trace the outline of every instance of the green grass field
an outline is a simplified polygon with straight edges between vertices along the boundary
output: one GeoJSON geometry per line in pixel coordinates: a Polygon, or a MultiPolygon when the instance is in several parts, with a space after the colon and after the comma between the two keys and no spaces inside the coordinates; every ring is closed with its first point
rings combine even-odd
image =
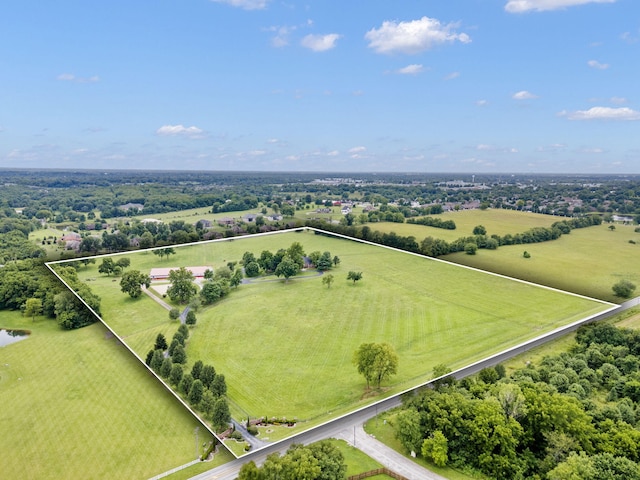
{"type": "MultiPolygon", "coordinates": [[[[33,331],[28,339],[0,348],[0,421],[3,433],[0,437],[0,450],[3,455],[0,477],[28,479],[93,478],[147,478],[191,461],[196,457],[194,429],[200,425],[130,353],[113,338],[107,338],[107,331],[100,323],[75,331],[61,331],[55,321],[38,317],[34,323],[15,312],[0,311],[0,328],[25,328],[33,331]]],[[[221,453],[208,467],[232,459],[228,453],[221,453]]],[[[198,433],[200,443],[211,438],[201,425],[198,433]]]]}
{"type": "MultiPolygon", "coordinates": [[[[127,253],[132,263],[130,268],[144,271],[154,266],[186,266],[205,265],[223,269],[228,261],[238,260],[247,249],[258,255],[265,249],[275,251],[299,240],[307,252],[327,250],[341,258],[341,264],[331,273],[337,278],[330,290],[323,286],[319,277],[242,285],[222,302],[198,313],[198,326],[193,330],[187,350],[190,362],[200,359],[213,365],[226,376],[234,414],[238,416],[284,416],[319,422],[372,401],[372,396],[364,396],[365,384],[351,363],[353,351],[363,342],[390,342],[401,357],[398,375],[385,385],[384,396],[429,380],[434,364],[443,363],[454,369],[606,308],[601,303],[416,256],[351,241],[306,233],[289,233],[239,239],[176,248],[177,255],[161,260],[150,252],[127,253]],[[354,285],[346,280],[348,270],[363,271],[363,280],[354,285]]],[[[103,318],[143,358],[151,347],[156,336],[161,330],[169,339],[179,324],[169,322],[167,311],[148,298],[133,301],[119,291],[118,281],[97,274],[97,264],[79,271],[81,279],[90,281],[93,290],[102,297],[103,318]]]]}
{"type": "Polygon", "coordinates": [[[475,256],[458,253],[442,257],[447,260],[488,270],[573,292],[618,303],[621,299],[614,297],[611,287],[621,279],[627,279],[640,286],[640,234],[634,232],[634,226],[617,224],[614,231],[609,230],[609,225],[603,225],[573,230],[557,240],[535,244],[503,246],[495,250],[479,250],[475,256]],[[522,258],[525,250],[531,254],[531,258],[522,258]],[[629,243],[633,239],[637,244],[629,243]]]}
{"type": "Polygon", "coordinates": [[[456,225],[456,230],[449,230],[416,224],[383,222],[366,224],[373,230],[377,230],[386,233],[394,232],[399,235],[406,236],[414,236],[418,242],[429,236],[442,239],[450,242],[459,238],[473,235],[474,226],[482,225],[486,228],[488,237],[494,234],[501,235],[521,233],[534,227],[550,227],[553,223],[563,218],[554,216],[502,209],[491,209],[483,210],[475,209],[471,210],[452,211],[432,216],[444,220],[453,220],[456,225]]]}

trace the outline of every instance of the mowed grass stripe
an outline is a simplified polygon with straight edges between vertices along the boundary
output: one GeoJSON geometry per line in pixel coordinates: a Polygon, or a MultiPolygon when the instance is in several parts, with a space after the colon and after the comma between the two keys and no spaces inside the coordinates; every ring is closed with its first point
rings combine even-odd
{"type": "MultiPolygon", "coordinates": [[[[106,328],[98,324],[74,331],[62,331],[54,321],[40,317],[34,322],[14,312],[0,312],[0,327],[28,328],[34,333],[27,339],[0,349],[0,406],[0,422],[5,434],[0,436],[0,450],[4,455],[2,467],[2,478],[146,478],[190,461],[195,457],[193,432],[198,423],[115,339],[108,339],[106,328]]],[[[200,439],[206,439],[202,428],[200,439]]]]}
{"type": "MultiPolygon", "coordinates": [[[[364,381],[350,361],[360,343],[386,341],[394,346],[400,358],[399,373],[384,385],[388,392],[398,391],[431,378],[432,367],[439,363],[457,368],[552,329],[604,309],[601,303],[404,253],[352,241],[305,233],[285,233],[176,248],[177,255],[161,261],[149,253],[131,254],[132,268],[203,265],[205,257],[213,268],[226,268],[226,262],[240,259],[246,250],[259,256],[262,250],[276,251],[298,240],[307,252],[328,251],[342,259],[340,265],[331,272],[336,278],[331,288],[322,285],[322,277],[242,285],[223,301],[198,313],[198,324],[192,333],[187,350],[190,362],[200,359],[213,365],[226,376],[231,399],[252,416],[272,415],[314,420],[348,405],[353,408],[372,400],[363,398],[364,381]],[[363,271],[363,279],[355,284],[345,278],[350,270],[363,271]]],[[[126,296],[119,294],[104,294],[103,310],[107,319],[115,310],[123,317],[133,304],[122,301],[126,296]]],[[[140,332],[157,326],[158,319],[155,306],[151,312],[132,308],[140,332]]],[[[114,282],[101,282],[105,288],[115,289],[114,282]]],[[[135,347],[143,356],[148,348],[135,347]]],[[[132,324],[127,324],[127,331],[131,334],[132,324]]]]}

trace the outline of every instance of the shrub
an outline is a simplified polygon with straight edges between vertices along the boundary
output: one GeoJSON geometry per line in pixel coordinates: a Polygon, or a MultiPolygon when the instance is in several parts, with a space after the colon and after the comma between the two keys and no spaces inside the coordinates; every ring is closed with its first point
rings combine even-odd
{"type": "Polygon", "coordinates": [[[631,282],[627,280],[621,280],[613,285],[612,289],[615,295],[622,298],[628,298],[632,295],[636,288],[636,285],[631,282]]]}
{"type": "Polygon", "coordinates": [[[247,429],[248,433],[255,436],[255,434],[256,436],[259,432],[258,428],[254,425],[250,425],[247,429]]]}

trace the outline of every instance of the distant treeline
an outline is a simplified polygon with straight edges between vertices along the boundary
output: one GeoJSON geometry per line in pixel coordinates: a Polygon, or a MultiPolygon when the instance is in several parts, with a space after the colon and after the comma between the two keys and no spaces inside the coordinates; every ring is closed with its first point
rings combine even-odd
{"type": "Polygon", "coordinates": [[[429,217],[422,217],[420,218],[408,218],[406,223],[417,224],[451,230],[456,230],[456,225],[453,220],[443,220],[439,218],[429,217]]]}
{"type": "Polygon", "coordinates": [[[471,243],[475,244],[478,248],[495,249],[503,245],[510,245],[538,243],[556,239],[563,234],[568,234],[573,229],[602,224],[601,216],[595,215],[569,219],[556,222],[550,227],[535,227],[520,234],[492,235],[477,235],[462,237],[451,242],[429,236],[425,238],[419,243],[414,236],[404,236],[398,235],[394,232],[386,233],[375,231],[366,225],[360,227],[331,224],[320,220],[311,220],[306,222],[306,226],[363,240],[415,253],[436,257],[465,250],[465,246],[471,243]]]}

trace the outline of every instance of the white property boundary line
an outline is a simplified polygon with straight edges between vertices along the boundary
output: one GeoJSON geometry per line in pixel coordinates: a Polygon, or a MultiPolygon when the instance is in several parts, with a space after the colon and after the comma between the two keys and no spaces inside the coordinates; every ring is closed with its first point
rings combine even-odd
{"type": "Polygon", "coordinates": [[[601,316],[606,318],[622,306],[586,296],[480,269],[384,245],[332,232],[306,226],[283,230],[174,245],[169,245],[147,249],[54,261],[44,263],[49,269],[93,314],[130,353],[157,379],[236,459],[241,458],[249,460],[253,455],[266,449],[271,448],[319,428],[355,415],[369,408],[377,407],[384,403],[395,400],[408,393],[427,387],[437,380],[448,377],[459,377],[474,373],[485,366],[499,363],[500,359],[508,357],[527,350],[544,342],[547,338],[570,332],[583,324],[597,320],[601,316]],[[94,259],[106,257],[146,252],[167,248],[177,248],[212,243],[238,240],[262,236],[311,231],[318,234],[336,237],[369,245],[388,249],[400,253],[413,255],[420,258],[443,263],[449,265],[503,278],[529,285],[585,299],[605,305],[610,305],[608,309],[559,328],[507,349],[442,376],[412,387],[322,423],[281,440],[276,441],[238,457],[212,430],[186,402],[155,372],[142,359],[67,283],[54,269],[53,265],[75,262],[90,258],[94,259]]]}

